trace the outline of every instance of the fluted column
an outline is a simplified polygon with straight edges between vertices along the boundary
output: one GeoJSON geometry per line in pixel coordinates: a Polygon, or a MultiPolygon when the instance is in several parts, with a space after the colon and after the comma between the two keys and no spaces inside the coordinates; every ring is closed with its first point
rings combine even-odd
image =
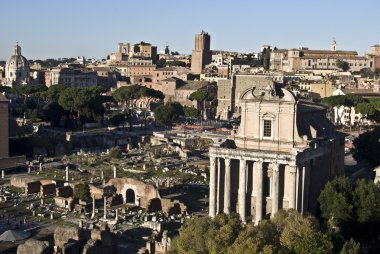
{"type": "Polygon", "coordinates": [[[216,184],[217,182],[216,190],[217,194],[216,199],[216,214],[219,214],[221,210],[221,191],[221,176],[222,178],[221,172],[222,174],[221,166],[221,162],[222,158],[218,158],[217,161],[217,168],[216,177],[217,175],[216,184]]]}
{"type": "Polygon", "coordinates": [[[271,217],[272,217],[278,212],[279,206],[279,168],[279,164],[275,163],[273,164],[272,165],[272,198],[271,196],[272,202],[272,206],[271,217]]]}
{"type": "Polygon", "coordinates": [[[92,212],[91,219],[94,219],[95,217],[95,195],[92,195],[93,202],[92,207],[92,212]]]}
{"type": "Polygon", "coordinates": [[[296,210],[299,212],[301,212],[300,203],[300,198],[301,194],[300,189],[300,172],[302,169],[302,167],[298,166],[297,165],[296,178],[296,210]]]}
{"type": "Polygon", "coordinates": [[[301,192],[302,190],[301,208],[301,214],[304,214],[305,197],[305,187],[306,171],[306,166],[303,166],[302,169],[302,187],[301,192]]]}
{"type": "Polygon", "coordinates": [[[245,222],[246,208],[246,160],[244,159],[240,159],[239,170],[239,186],[238,193],[239,213],[242,220],[243,221],[245,222]]]}
{"type": "Polygon", "coordinates": [[[296,180],[297,174],[297,167],[295,166],[290,166],[290,165],[288,166],[290,175],[289,188],[289,196],[288,194],[289,199],[288,208],[291,209],[295,209],[296,207],[296,186],[297,178],[296,180]]]}
{"type": "Polygon", "coordinates": [[[309,197],[310,179],[310,172],[311,166],[309,161],[304,167],[303,172],[303,183],[304,181],[303,188],[303,196],[302,194],[303,199],[302,210],[302,214],[304,214],[308,212],[308,201],[309,197]]]}
{"type": "Polygon", "coordinates": [[[104,219],[107,219],[107,200],[105,195],[104,198],[104,216],[103,214],[104,219]]]}
{"type": "Polygon", "coordinates": [[[263,201],[263,163],[260,161],[258,161],[254,163],[254,165],[256,172],[257,179],[255,180],[256,188],[256,209],[255,214],[256,212],[255,221],[255,225],[256,225],[262,220],[263,214],[263,207],[262,209],[263,201]]]}
{"type": "Polygon", "coordinates": [[[209,197],[209,216],[211,217],[215,217],[216,211],[216,201],[215,197],[216,193],[216,157],[210,157],[210,181],[209,186],[210,190],[209,197]]]}
{"type": "Polygon", "coordinates": [[[70,167],[66,166],[65,173],[65,181],[68,182],[69,180],[69,168],[70,167]]]}
{"type": "Polygon", "coordinates": [[[225,161],[225,174],[224,199],[224,213],[228,214],[230,213],[231,199],[231,160],[228,158],[226,158],[225,161]]]}

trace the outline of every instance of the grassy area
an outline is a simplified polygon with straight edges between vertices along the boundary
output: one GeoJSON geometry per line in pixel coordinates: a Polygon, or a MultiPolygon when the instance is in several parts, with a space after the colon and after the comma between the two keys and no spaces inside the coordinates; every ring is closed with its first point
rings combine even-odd
{"type": "Polygon", "coordinates": [[[22,194],[24,193],[24,189],[22,188],[20,188],[10,185],[5,187],[6,191],[7,191],[11,193],[18,194],[22,194]]]}

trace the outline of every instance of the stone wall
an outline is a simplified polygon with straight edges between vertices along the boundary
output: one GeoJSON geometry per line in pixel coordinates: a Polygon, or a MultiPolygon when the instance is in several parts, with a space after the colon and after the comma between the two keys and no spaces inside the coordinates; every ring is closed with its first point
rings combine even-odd
{"type": "Polygon", "coordinates": [[[255,87],[257,89],[261,88],[265,88],[269,86],[273,86],[273,77],[269,76],[261,75],[257,75],[237,74],[239,75],[234,75],[232,79],[226,80],[218,80],[218,92],[217,97],[218,99],[217,116],[225,121],[235,113],[239,113],[240,97],[242,93],[250,88],[255,87]]]}
{"type": "Polygon", "coordinates": [[[182,214],[187,211],[187,206],[180,202],[175,200],[176,201],[172,201],[169,199],[163,198],[161,199],[162,211],[168,216],[176,214],[182,214]]]}
{"type": "Polygon", "coordinates": [[[55,195],[56,193],[56,185],[53,183],[49,183],[51,184],[45,184],[40,186],[40,196],[46,196],[55,195]]]}
{"type": "Polygon", "coordinates": [[[68,197],[72,197],[73,195],[73,188],[70,186],[62,186],[64,187],[57,188],[57,192],[56,193],[57,197],[63,197],[67,198],[68,197]]]}
{"type": "Polygon", "coordinates": [[[102,199],[103,197],[104,192],[103,189],[98,188],[91,184],[89,184],[90,192],[91,196],[95,196],[95,199],[102,199]]]}
{"type": "Polygon", "coordinates": [[[10,184],[13,186],[20,188],[27,188],[28,183],[37,181],[38,179],[34,177],[26,175],[12,175],[10,179],[10,184]]]}
{"type": "Polygon", "coordinates": [[[71,240],[73,240],[77,241],[82,240],[81,237],[82,234],[80,229],[75,227],[58,227],[55,229],[54,236],[55,246],[56,246],[61,249],[63,248],[63,246],[71,240]]]}
{"type": "Polygon", "coordinates": [[[66,209],[72,210],[73,206],[73,198],[71,197],[66,197],[68,198],[62,197],[56,197],[54,198],[55,202],[55,205],[61,208],[68,208],[66,209]]]}
{"type": "Polygon", "coordinates": [[[159,192],[156,187],[150,184],[147,184],[141,181],[135,179],[129,178],[115,178],[117,179],[112,179],[106,184],[109,186],[114,186],[116,189],[118,194],[120,194],[123,196],[124,202],[128,202],[127,197],[127,191],[134,194],[135,200],[135,204],[143,208],[147,208],[149,200],[156,198],[160,198],[159,192]]]}
{"type": "Polygon", "coordinates": [[[49,247],[49,242],[45,241],[40,241],[32,239],[28,239],[24,244],[20,244],[17,249],[17,254],[47,254],[52,253],[52,249],[51,251],[49,247]]]}

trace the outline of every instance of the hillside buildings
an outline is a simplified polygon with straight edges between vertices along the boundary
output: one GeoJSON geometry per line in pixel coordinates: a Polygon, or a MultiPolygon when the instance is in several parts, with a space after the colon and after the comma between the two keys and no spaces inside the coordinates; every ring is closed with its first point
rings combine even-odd
{"type": "Polygon", "coordinates": [[[157,47],[150,44],[142,41],[141,43],[133,45],[129,43],[118,43],[118,49],[116,53],[111,53],[108,57],[107,64],[109,67],[117,69],[120,72],[121,76],[127,77],[130,79],[130,83],[135,84],[140,84],[142,85],[146,82],[151,82],[152,78],[153,72],[156,68],[156,62],[158,57],[157,52],[157,47]]]}
{"type": "Polygon", "coordinates": [[[373,63],[375,69],[378,68],[380,68],[380,45],[378,44],[374,44],[376,45],[371,46],[371,56],[373,56],[373,61],[374,65],[373,63]]]}
{"type": "MultiPolygon", "coordinates": [[[[359,124],[364,125],[372,125],[374,122],[368,119],[359,112],[352,106],[352,107],[341,105],[343,106],[337,106],[332,109],[332,121],[337,125],[350,126],[354,126],[359,124]]],[[[380,87],[377,83],[372,90],[368,89],[351,89],[339,88],[335,90],[332,94],[332,96],[345,95],[352,94],[366,98],[380,98],[380,94],[379,87],[380,87]]]]}
{"type": "Polygon", "coordinates": [[[216,117],[222,120],[227,120],[231,118],[237,118],[241,115],[240,98],[241,94],[245,91],[253,86],[257,88],[264,88],[273,85],[274,76],[263,75],[241,74],[233,75],[231,79],[224,79],[218,80],[218,87],[217,94],[218,104],[216,113],[216,117]]]}
{"type": "Polygon", "coordinates": [[[52,68],[45,71],[45,84],[48,88],[53,85],[61,85],[69,87],[88,87],[97,86],[97,81],[98,77],[96,72],[90,71],[85,71],[81,68],[75,68],[67,66],[66,67],[60,66],[61,67],[52,68]]]}
{"type": "Polygon", "coordinates": [[[192,52],[191,71],[196,74],[200,74],[205,66],[211,63],[212,57],[212,55],[210,49],[210,35],[206,32],[202,31],[201,34],[196,34],[195,37],[195,46],[192,52]]]}
{"type": "Polygon", "coordinates": [[[301,46],[297,49],[280,49],[274,48],[270,53],[270,70],[287,71],[310,70],[336,70],[340,69],[337,64],[337,60],[348,62],[351,71],[359,71],[364,68],[375,69],[374,56],[373,52],[378,53],[376,45],[372,48],[372,53],[364,56],[359,56],[356,51],[347,51],[337,50],[337,45],[334,39],[330,50],[313,50],[301,46]]]}
{"type": "Polygon", "coordinates": [[[109,62],[127,62],[131,59],[133,58],[148,59],[152,60],[152,63],[155,64],[157,59],[157,47],[143,41],[137,44],[123,43],[119,43],[118,45],[118,49],[116,53],[111,53],[108,57],[109,62]]]}
{"type": "Polygon", "coordinates": [[[326,117],[326,108],[318,104],[299,100],[289,91],[273,84],[268,86],[263,85],[247,89],[239,95],[241,114],[241,123],[238,131],[232,135],[229,139],[216,141],[209,151],[210,157],[210,178],[209,215],[213,218],[216,214],[238,212],[244,222],[250,217],[257,223],[268,215],[273,216],[281,209],[295,209],[303,214],[317,211],[317,198],[325,183],[337,175],[343,173],[344,143],[344,138],[337,133],[332,125],[326,117]]]}

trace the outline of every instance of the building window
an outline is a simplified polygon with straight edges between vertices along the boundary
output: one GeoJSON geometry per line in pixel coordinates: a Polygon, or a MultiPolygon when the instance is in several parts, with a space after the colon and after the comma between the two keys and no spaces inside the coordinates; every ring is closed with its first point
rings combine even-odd
{"type": "Polygon", "coordinates": [[[269,138],[272,137],[272,121],[270,120],[263,120],[263,137],[269,138]]]}

